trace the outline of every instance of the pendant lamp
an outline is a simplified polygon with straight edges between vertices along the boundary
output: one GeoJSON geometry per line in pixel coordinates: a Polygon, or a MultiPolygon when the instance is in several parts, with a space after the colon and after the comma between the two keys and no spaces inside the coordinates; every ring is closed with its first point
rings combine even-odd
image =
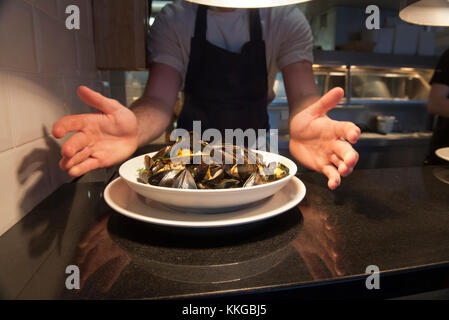
{"type": "Polygon", "coordinates": [[[404,21],[414,24],[430,26],[449,26],[449,0],[408,0],[402,2],[399,17],[404,21]]]}
{"type": "Polygon", "coordinates": [[[187,1],[195,3],[214,7],[235,8],[259,8],[281,6],[295,4],[310,1],[312,0],[187,0],[187,1]]]}

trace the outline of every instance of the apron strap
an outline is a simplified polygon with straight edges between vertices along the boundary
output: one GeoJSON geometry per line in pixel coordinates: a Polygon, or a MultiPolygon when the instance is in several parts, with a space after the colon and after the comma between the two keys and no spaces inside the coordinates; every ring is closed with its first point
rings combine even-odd
{"type": "Polygon", "coordinates": [[[207,11],[209,7],[203,5],[199,5],[197,11],[195,27],[195,33],[194,37],[198,39],[205,40],[206,40],[207,24],[207,11]]]}
{"type": "MultiPolygon", "coordinates": [[[[206,40],[207,24],[207,11],[209,7],[204,5],[198,5],[196,20],[195,25],[195,33],[194,37],[198,39],[206,40]]],[[[249,9],[250,31],[250,37],[251,41],[262,41],[262,30],[259,9],[249,9]]]]}
{"type": "Polygon", "coordinates": [[[250,31],[251,41],[261,41],[262,39],[262,30],[260,16],[259,9],[250,9],[250,16],[249,14],[250,22],[250,31]]]}

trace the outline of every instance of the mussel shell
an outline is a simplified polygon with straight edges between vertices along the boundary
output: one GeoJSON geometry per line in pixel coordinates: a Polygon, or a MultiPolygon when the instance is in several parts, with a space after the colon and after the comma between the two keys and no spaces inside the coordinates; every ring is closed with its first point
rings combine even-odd
{"type": "Polygon", "coordinates": [[[172,147],[171,144],[160,149],[151,159],[154,161],[156,161],[158,159],[164,158],[172,147]]]}
{"type": "Polygon", "coordinates": [[[165,170],[152,175],[149,179],[149,183],[153,185],[165,187],[172,187],[173,184],[176,177],[180,172],[180,170],[165,170]]]}
{"type": "Polygon", "coordinates": [[[194,178],[196,182],[199,182],[203,180],[206,175],[208,171],[208,165],[207,165],[203,163],[202,164],[196,165],[186,165],[186,167],[190,172],[194,178]]]}
{"type": "Polygon", "coordinates": [[[142,183],[147,184],[149,179],[149,170],[142,170],[140,171],[139,171],[137,180],[142,183]]]}
{"type": "Polygon", "coordinates": [[[238,180],[244,181],[254,172],[258,169],[257,165],[253,164],[237,164],[235,165],[225,165],[224,168],[226,173],[231,177],[238,180]]]}
{"type": "Polygon", "coordinates": [[[148,169],[150,169],[154,164],[154,160],[150,157],[147,155],[145,155],[144,160],[145,164],[145,168],[148,169]]]}
{"type": "Polygon", "coordinates": [[[154,175],[154,174],[158,173],[158,171],[164,168],[165,164],[164,162],[160,161],[154,163],[153,164],[150,169],[150,173],[154,175]]]}
{"type": "Polygon", "coordinates": [[[184,169],[178,174],[174,180],[172,187],[174,188],[183,189],[197,189],[197,187],[194,179],[189,170],[184,169]]]}
{"type": "Polygon", "coordinates": [[[253,172],[245,182],[243,185],[243,187],[248,187],[260,185],[265,183],[261,175],[256,171],[257,172],[253,172]]]}
{"type": "Polygon", "coordinates": [[[223,166],[213,165],[209,165],[211,166],[208,166],[207,170],[209,173],[210,174],[206,174],[203,179],[202,182],[209,183],[213,183],[218,181],[222,179],[224,175],[224,170],[223,166]]]}

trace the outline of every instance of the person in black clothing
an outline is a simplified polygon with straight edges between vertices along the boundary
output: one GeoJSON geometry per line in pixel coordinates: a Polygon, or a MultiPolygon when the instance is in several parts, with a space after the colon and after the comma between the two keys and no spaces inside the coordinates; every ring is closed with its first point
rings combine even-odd
{"type": "Polygon", "coordinates": [[[439,61],[434,74],[430,82],[432,86],[428,101],[428,111],[430,114],[438,116],[437,122],[434,131],[430,146],[430,153],[425,163],[432,164],[443,162],[435,154],[435,150],[444,147],[449,147],[449,49],[444,52],[439,61]]]}

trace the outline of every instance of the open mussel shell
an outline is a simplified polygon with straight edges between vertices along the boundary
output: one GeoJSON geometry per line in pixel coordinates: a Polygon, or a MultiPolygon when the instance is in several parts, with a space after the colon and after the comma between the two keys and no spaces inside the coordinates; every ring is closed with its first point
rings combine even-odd
{"type": "Polygon", "coordinates": [[[254,171],[250,176],[245,182],[243,185],[243,187],[248,187],[260,185],[265,183],[263,178],[258,171],[254,171]]]}
{"type": "Polygon", "coordinates": [[[172,186],[177,175],[179,174],[180,170],[163,170],[149,177],[149,183],[156,186],[168,187],[172,187],[172,186]]]}
{"type": "Polygon", "coordinates": [[[272,181],[278,180],[288,175],[289,173],[288,168],[283,165],[279,163],[272,162],[269,165],[264,167],[260,166],[258,171],[263,180],[267,182],[272,181]]]}
{"type": "Polygon", "coordinates": [[[150,169],[154,164],[154,162],[152,158],[147,155],[146,155],[144,159],[145,167],[146,169],[150,169]]]}
{"type": "Polygon", "coordinates": [[[151,159],[155,162],[155,161],[168,156],[169,154],[169,152],[172,147],[171,144],[160,149],[151,159]]]}
{"type": "Polygon", "coordinates": [[[213,183],[218,181],[222,179],[224,175],[224,169],[222,166],[214,165],[210,165],[209,167],[208,165],[207,171],[202,181],[206,183],[213,183]]]}
{"type": "Polygon", "coordinates": [[[184,189],[197,189],[197,186],[195,181],[192,175],[189,170],[185,169],[178,174],[178,175],[175,179],[172,186],[173,188],[184,189]]]}
{"type": "Polygon", "coordinates": [[[194,178],[195,182],[199,182],[202,181],[208,172],[208,170],[209,166],[203,163],[202,163],[198,165],[194,165],[192,164],[186,165],[187,171],[188,169],[194,178]]]}
{"type": "Polygon", "coordinates": [[[243,181],[247,179],[253,172],[257,171],[258,168],[256,164],[238,164],[234,165],[225,165],[224,168],[227,174],[233,178],[239,180],[243,181]]]}

